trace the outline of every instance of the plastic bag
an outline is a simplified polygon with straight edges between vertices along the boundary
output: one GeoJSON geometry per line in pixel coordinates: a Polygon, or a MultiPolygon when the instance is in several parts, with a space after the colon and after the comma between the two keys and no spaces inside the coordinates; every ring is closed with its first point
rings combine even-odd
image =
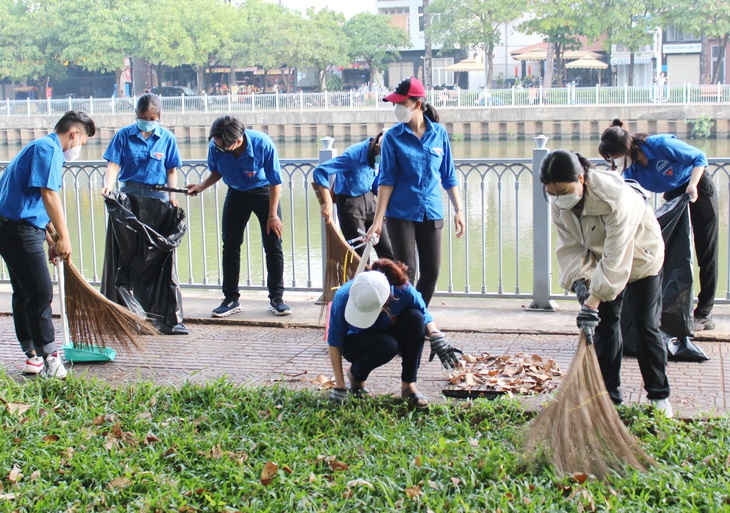
{"type": "Polygon", "coordinates": [[[184,210],[158,199],[114,192],[104,198],[109,218],[101,290],[105,296],[142,316],[148,316],[162,333],[183,333],[185,327],[180,327],[183,321],[182,301],[175,263],[175,250],[180,244],[187,229],[184,210]]]}

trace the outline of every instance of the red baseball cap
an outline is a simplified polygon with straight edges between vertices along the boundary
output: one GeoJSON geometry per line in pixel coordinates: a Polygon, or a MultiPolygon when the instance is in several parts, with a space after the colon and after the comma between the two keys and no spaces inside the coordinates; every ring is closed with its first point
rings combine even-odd
{"type": "Polygon", "coordinates": [[[384,97],[382,101],[397,103],[401,102],[410,97],[426,98],[426,94],[424,86],[419,80],[414,77],[405,79],[399,83],[394,92],[384,97]]]}

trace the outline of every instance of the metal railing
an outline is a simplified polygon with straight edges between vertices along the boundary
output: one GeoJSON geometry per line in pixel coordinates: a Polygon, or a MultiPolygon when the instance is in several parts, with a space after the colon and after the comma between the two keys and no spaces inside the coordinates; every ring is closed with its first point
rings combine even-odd
{"type": "MultiPolygon", "coordinates": [[[[557,284],[557,264],[550,256],[554,254],[555,234],[549,220],[547,201],[533,182],[533,170],[538,168],[542,157],[537,154],[536,159],[480,159],[456,161],[468,229],[462,238],[456,240],[451,223],[453,212],[444,192],[445,220],[442,252],[444,257],[436,294],[531,299],[544,307],[546,301],[566,296],[557,284]]],[[[282,217],[284,225],[285,283],[288,290],[321,290],[323,263],[323,233],[319,205],[310,184],[317,159],[282,160],[282,217]]],[[[72,241],[74,263],[89,281],[99,283],[104,255],[107,217],[100,190],[106,163],[99,161],[68,164],[64,169],[62,197],[72,241]]],[[[220,221],[226,186],[220,182],[196,197],[178,197],[187,215],[188,231],[177,255],[178,272],[182,287],[219,288],[222,278],[221,262],[220,221]]],[[[730,159],[710,159],[710,170],[718,190],[721,226],[719,295],[730,301],[730,241],[727,228],[730,217],[730,159]]],[[[241,261],[241,287],[245,289],[266,289],[265,259],[257,222],[250,222],[244,238],[241,261]]],[[[186,162],[180,170],[179,183],[198,183],[208,171],[205,160],[186,162]]],[[[0,281],[7,282],[9,278],[4,263],[0,265],[0,281]]],[[[606,161],[595,161],[597,167],[606,167],[606,161]]],[[[1,173],[8,163],[0,163],[1,173]]],[[[662,200],[655,196],[654,205],[662,200]]]]}
{"type": "MultiPolygon", "coordinates": [[[[432,90],[427,92],[427,100],[438,108],[537,107],[547,105],[616,105],[641,104],[730,104],[730,85],[683,85],[661,87],[577,87],[571,86],[546,89],[541,87],[471,90],[432,90]]],[[[385,110],[391,107],[381,101],[384,92],[346,91],[348,92],[247,94],[220,96],[183,96],[162,98],[163,108],[166,112],[231,112],[345,110],[385,110]]],[[[125,113],[133,112],[136,98],[70,98],[38,100],[5,100],[4,105],[0,105],[0,116],[60,115],[69,110],[82,110],[91,115],[125,113]]]]}

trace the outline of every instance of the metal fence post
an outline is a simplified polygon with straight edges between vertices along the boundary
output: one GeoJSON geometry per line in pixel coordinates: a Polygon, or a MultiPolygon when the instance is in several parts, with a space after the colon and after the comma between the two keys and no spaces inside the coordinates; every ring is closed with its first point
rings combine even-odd
{"type": "MultiPolygon", "coordinates": [[[[321,140],[323,148],[319,150],[318,162],[321,164],[337,156],[337,151],[333,145],[335,139],[329,136],[325,136],[321,140]]],[[[321,218],[321,249],[322,271],[322,283],[325,284],[325,276],[327,263],[326,246],[327,248],[325,219],[321,218]]],[[[316,301],[319,305],[323,300],[324,296],[323,295],[316,301]]],[[[330,180],[330,185],[331,187],[334,176],[330,180]]]]}
{"type": "Polygon", "coordinates": [[[548,137],[541,135],[534,137],[536,146],[533,150],[532,170],[533,174],[533,196],[532,200],[533,212],[533,299],[527,310],[534,311],[555,311],[558,306],[550,300],[551,284],[551,226],[550,206],[543,192],[543,187],[539,179],[541,163],[550,150],[546,146],[548,137]]]}

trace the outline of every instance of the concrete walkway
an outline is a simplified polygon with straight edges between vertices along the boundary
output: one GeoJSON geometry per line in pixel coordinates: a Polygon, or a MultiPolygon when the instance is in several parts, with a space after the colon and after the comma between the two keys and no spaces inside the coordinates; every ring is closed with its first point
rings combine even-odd
{"type": "MultiPolygon", "coordinates": [[[[138,353],[120,353],[114,362],[101,364],[75,364],[72,369],[78,374],[96,376],[112,383],[123,383],[146,379],[162,384],[178,385],[187,381],[200,382],[225,376],[235,382],[248,385],[268,385],[282,383],[290,387],[317,390],[318,386],[312,382],[318,375],[332,376],[320,316],[320,306],[315,303],[318,293],[286,293],[285,298],[293,312],[291,316],[277,317],[268,311],[266,292],[245,292],[240,299],[244,310],[225,319],[212,319],[209,312],[220,303],[221,295],[219,291],[183,289],[183,298],[188,336],[145,336],[145,349],[138,353]]],[[[566,371],[575,350],[577,335],[575,324],[578,306],[576,301],[560,301],[558,313],[526,312],[526,301],[443,297],[434,297],[430,309],[437,323],[453,344],[471,354],[513,355],[522,352],[553,359],[566,371]]],[[[699,333],[695,340],[711,359],[702,363],[670,362],[668,371],[672,393],[671,402],[680,416],[723,414],[730,411],[730,306],[722,305],[715,308],[716,330],[699,333]]],[[[10,311],[10,285],[0,286],[0,321],[0,364],[7,373],[20,375],[23,358],[15,338],[10,311]]],[[[429,363],[424,356],[419,375],[419,387],[432,401],[443,400],[441,390],[448,385],[447,374],[436,361],[429,363]]],[[[399,392],[400,362],[398,358],[372,373],[367,385],[375,394],[395,394],[399,392]]],[[[626,402],[646,402],[637,361],[633,358],[625,358],[622,369],[622,386],[626,402]]],[[[525,400],[531,406],[540,403],[541,397],[525,400]]]]}

